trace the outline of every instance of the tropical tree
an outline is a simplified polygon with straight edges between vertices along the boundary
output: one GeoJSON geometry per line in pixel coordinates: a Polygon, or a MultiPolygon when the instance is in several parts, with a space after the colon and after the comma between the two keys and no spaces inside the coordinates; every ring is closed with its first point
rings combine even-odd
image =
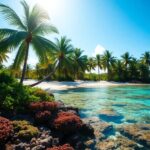
{"type": "Polygon", "coordinates": [[[99,79],[100,81],[100,69],[102,69],[101,56],[100,54],[97,54],[95,59],[97,67],[98,67],[98,71],[99,79]]]}
{"type": "Polygon", "coordinates": [[[122,57],[122,61],[124,65],[125,71],[125,79],[128,79],[128,71],[129,63],[131,62],[132,58],[132,56],[130,56],[129,52],[125,52],[121,57],[122,57]]]}
{"type": "Polygon", "coordinates": [[[136,58],[132,58],[132,59],[129,64],[129,70],[128,68],[129,72],[129,79],[133,81],[138,80],[138,75],[139,77],[138,72],[138,60],[136,58]]]}
{"type": "Polygon", "coordinates": [[[121,61],[122,60],[116,60],[115,64],[114,65],[114,73],[117,77],[117,80],[121,81],[122,79],[123,81],[123,65],[121,61]]]}
{"type": "Polygon", "coordinates": [[[102,58],[102,63],[105,70],[107,69],[107,76],[109,81],[111,79],[110,75],[111,77],[111,68],[115,63],[115,58],[116,57],[112,56],[112,52],[111,52],[108,50],[106,50],[103,55],[102,58]]]}
{"type": "Polygon", "coordinates": [[[1,66],[3,62],[6,61],[7,61],[8,57],[7,52],[9,51],[5,52],[0,52],[0,64],[1,66]]]}
{"type": "Polygon", "coordinates": [[[95,70],[96,65],[94,57],[89,57],[87,63],[87,70],[90,74],[90,80],[91,78],[92,70],[95,70]]]}
{"type": "Polygon", "coordinates": [[[42,36],[46,35],[45,34],[54,32],[54,34],[58,32],[56,28],[52,25],[49,23],[50,19],[48,13],[37,5],[36,5],[31,9],[30,9],[28,4],[23,0],[21,3],[23,7],[24,11],[24,17],[20,18],[18,14],[11,8],[8,6],[1,4],[0,5],[0,11],[8,22],[12,25],[16,27],[16,29],[8,29],[6,28],[0,29],[1,40],[0,41],[0,50],[1,52],[5,52],[7,51],[5,50],[18,48],[18,51],[15,58],[14,63],[14,68],[18,68],[22,63],[23,65],[22,73],[21,77],[20,82],[22,84],[24,79],[26,70],[29,51],[31,44],[33,48],[40,61],[44,62],[46,57],[47,52],[55,48],[55,44],[42,36]]]}
{"type": "Polygon", "coordinates": [[[147,65],[148,68],[150,65],[150,52],[146,51],[148,52],[144,52],[146,53],[142,54],[141,61],[143,64],[147,65]]]}
{"type": "Polygon", "coordinates": [[[53,55],[56,63],[57,61],[58,63],[58,72],[59,80],[61,76],[65,77],[66,80],[68,76],[68,74],[72,71],[73,71],[72,65],[72,61],[71,57],[73,53],[73,47],[71,43],[71,41],[69,38],[68,40],[66,36],[61,37],[60,39],[56,38],[56,49],[53,53],[53,55]]]}
{"type": "Polygon", "coordinates": [[[73,62],[74,74],[75,78],[78,79],[79,75],[79,74],[83,74],[87,68],[87,60],[88,60],[86,55],[83,55],[83,50],[82,50],[78,48],[77,48],[73,51],[73,55],[71,57],[73,62]]]}

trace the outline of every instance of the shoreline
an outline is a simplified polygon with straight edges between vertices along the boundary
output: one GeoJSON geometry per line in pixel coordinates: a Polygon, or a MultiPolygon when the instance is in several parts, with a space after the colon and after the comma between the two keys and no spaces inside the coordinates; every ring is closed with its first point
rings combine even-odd
{"type": "MultiPolygon", "coordinates": [[[[150,86],[150,84],[140,83],[131,83],[127,82],[123,83],[123,82],[105,81],[73,81],[75,82],[71,81],[46,81],[48,82],[43,82],[36,86],[34,87],[38,87],[48,91],[53,91],[66,90],[80,88],[96,88],[100,87],[117,86],[136,86],[134,85],[139,86],[150,86]]],[[[33,80],[29,79],[24,81],[24,85],[29,85],[34,83],[38,80],[33,80]]]]}

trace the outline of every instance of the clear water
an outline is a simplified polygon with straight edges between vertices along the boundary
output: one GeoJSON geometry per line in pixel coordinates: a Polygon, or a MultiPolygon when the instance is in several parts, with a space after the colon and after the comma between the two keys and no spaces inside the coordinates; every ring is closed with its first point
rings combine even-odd
{"type": "Polygon", "coordinates": [[[81,117],[90,117],[95,116],[99,117],[100,111],[103,109],[111,109],[116,112],[120,114],[121,114],[122,118],[121,117],[120,123],[135,123],[133,122],[142,123],[150,123],[150,86],[108,86],[110,87],[89,88],[83,88],[67,90],[62,91],[58,91],[54,93],[57,100],[62,100],[65,104],[73,106],[80,108],[80,113],[81,117]]]}

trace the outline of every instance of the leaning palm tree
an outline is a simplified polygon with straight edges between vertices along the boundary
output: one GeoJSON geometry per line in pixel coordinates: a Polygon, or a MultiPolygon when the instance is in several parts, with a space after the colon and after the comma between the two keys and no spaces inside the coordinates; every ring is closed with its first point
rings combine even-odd
{"type": "Polygon", "coordinates": [[[75,78],[78,79],[79,75],[79,74],[84,73],[87,68],[87,60],[88,60],[86,55],[83,55],[83,50],[82,50],[78,48],[77,47],[74,51],[72,56],[71,57],[73,62],[74,74],[75,78]]]}
{"type": "Polygon", "coordinates": [[[16,27],[16,29],[5,29],[7,28],[0,29],[1,40],[0,41],[0,52],[4,52],[8,49],[13,49],[18,48],[18,52],[17,53],[13,64],[14,68],[18,68],[22,63],[23,65],[22,73],[21,77],[20,82],[22,84],[24,79],[27,66],[27,63],[29,51],[31,44],[33,48],[40,61],[44,62],[48,51],[55,48],[55,44],[43,37],[45,34],[53,32],[58,33],[57,29],[52,25],[50,24],[50,20],[49,16],[46,11],[41,8],[37,5],[36,5],[31,9],[30,9],[28,4],[23,0],[21,3],[23,7],[24,11],[24,17],[20,18],[18,14],[12,9],[8,6],[1,4],[0,5],[0,11],[8,22],[12,25],[16,27]]]}
{"type": "Polygon", "coordinates": [[[112,56],[112,52],[111,52],[108,50],[106,50],[103,55],[102,58],[102,63],[105,70],[107,69],[107,76],[109,81],[110,79],[111,72],[111,68],[114,64],[115,62],[115,58],[116,57],[112,56]]]}
{"type": "Polygon", "coordinates": [[[97,54],[95,60],[96,60],[96,64],[98,68],[98,69],[99,81],[100,79],[100,69],[102,69],[101,56],[100,54],[97,54]]]}
{"type": "Polygon", "coordinates": [[[71,58],[73,51],[73,47],[71,43],[70,44],[71,40],[69,38],[68,40],[66,36],[61,37],[60,39],[56,38],[56,49],[53,53],[53,57],[55,58],[55,62],[58,62],[58,75],[60,79],[60,75],[64,77],[65,77],[65,80],[68,76],[68,75],[73,68],[72,67],[72,62],[71,58]]]}

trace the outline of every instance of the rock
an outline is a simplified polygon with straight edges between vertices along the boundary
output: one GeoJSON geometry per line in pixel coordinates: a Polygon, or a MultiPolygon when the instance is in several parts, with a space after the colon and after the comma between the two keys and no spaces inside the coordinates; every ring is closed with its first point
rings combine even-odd
{"type": "Polygon", "coordinates": [[[52,138],[53,140],[52,136],[49,137],[45,139],[43,139],[40,141],[40,145],[42,145],[46,147],[48,147],[52,145],[52,138]]]}
{"type": "Polygon", "coordinates": [[[150,124],[129,124],[125,125],[121,125],[118,129],[122,135],[123,134],[125,136],[126,136],[132,139],[133,140],[134,140],[142,145],[146,148],[148,148],[146,147],[150,148],[150,124]]]}
{"type": "Polygon", "coordinates": [[[5,150],[14,150],[14,148],[12,144],[6,144],[5,146],[5,150]]]}
{"type": "Polygon", "coordinates": [[[45,148],[45,146],[39,145],[36,146],[31,149],[34,150],[44,150],[45,148]]]}
{"type": "Polygon", "coordinates": [[[103,120],[109,122],[121,123],[123,121],[121,121],[123,118],[123,116],[115,111],[111,109],[102,109],[99,114],[99,117],[103,120]]]}
{"type": "Polygon", "coordinates": [[[98,150],[117,150],[115,149],[120,150],[131,150],[140,149],[140,148],[137,143],[133,141],[128,139],[128,138],[121,136],[119,136],[113,139],[109,139],[111,138],[102,141],[100,142],[99,143],[97,147],[98,150]]]}
{"type": "Polygon", "coordinates": [[[89,150],[93,149],[92,150],[94,149],[96,144],[94,139],[90,139],[84,142],[86,149],[91,149],[89,150]]]}
{"type": "Polygon", "coordinates": [[[94,128],[89,124],[83,124],[82,127],[81,127],[79,132],[84,135],[91,136],[95,135],[94,134],[94,128]]]}
{"type": "Polygon", "coordinates": [[[52,146],[56,146],[59,145],[59,138],[53,138],[52,141],[52,146]]]}
{"type": "Polygon", "coordinates": [[[105,138],[109,135],[113,134],[113,126],[109,123],[103,121],[96,117],[93,117],[89,118],[83,119],[83,121],[85,124],[89,124],[93,127],[94,131],[95,138],[98,140],[105,138]]]}
{"type": "Polygon", "coordinates": [[[14,149],[17,150],[26,150],[27,144],[25,143],[19,143],[19,144],[14,146],[14,149]]]}

